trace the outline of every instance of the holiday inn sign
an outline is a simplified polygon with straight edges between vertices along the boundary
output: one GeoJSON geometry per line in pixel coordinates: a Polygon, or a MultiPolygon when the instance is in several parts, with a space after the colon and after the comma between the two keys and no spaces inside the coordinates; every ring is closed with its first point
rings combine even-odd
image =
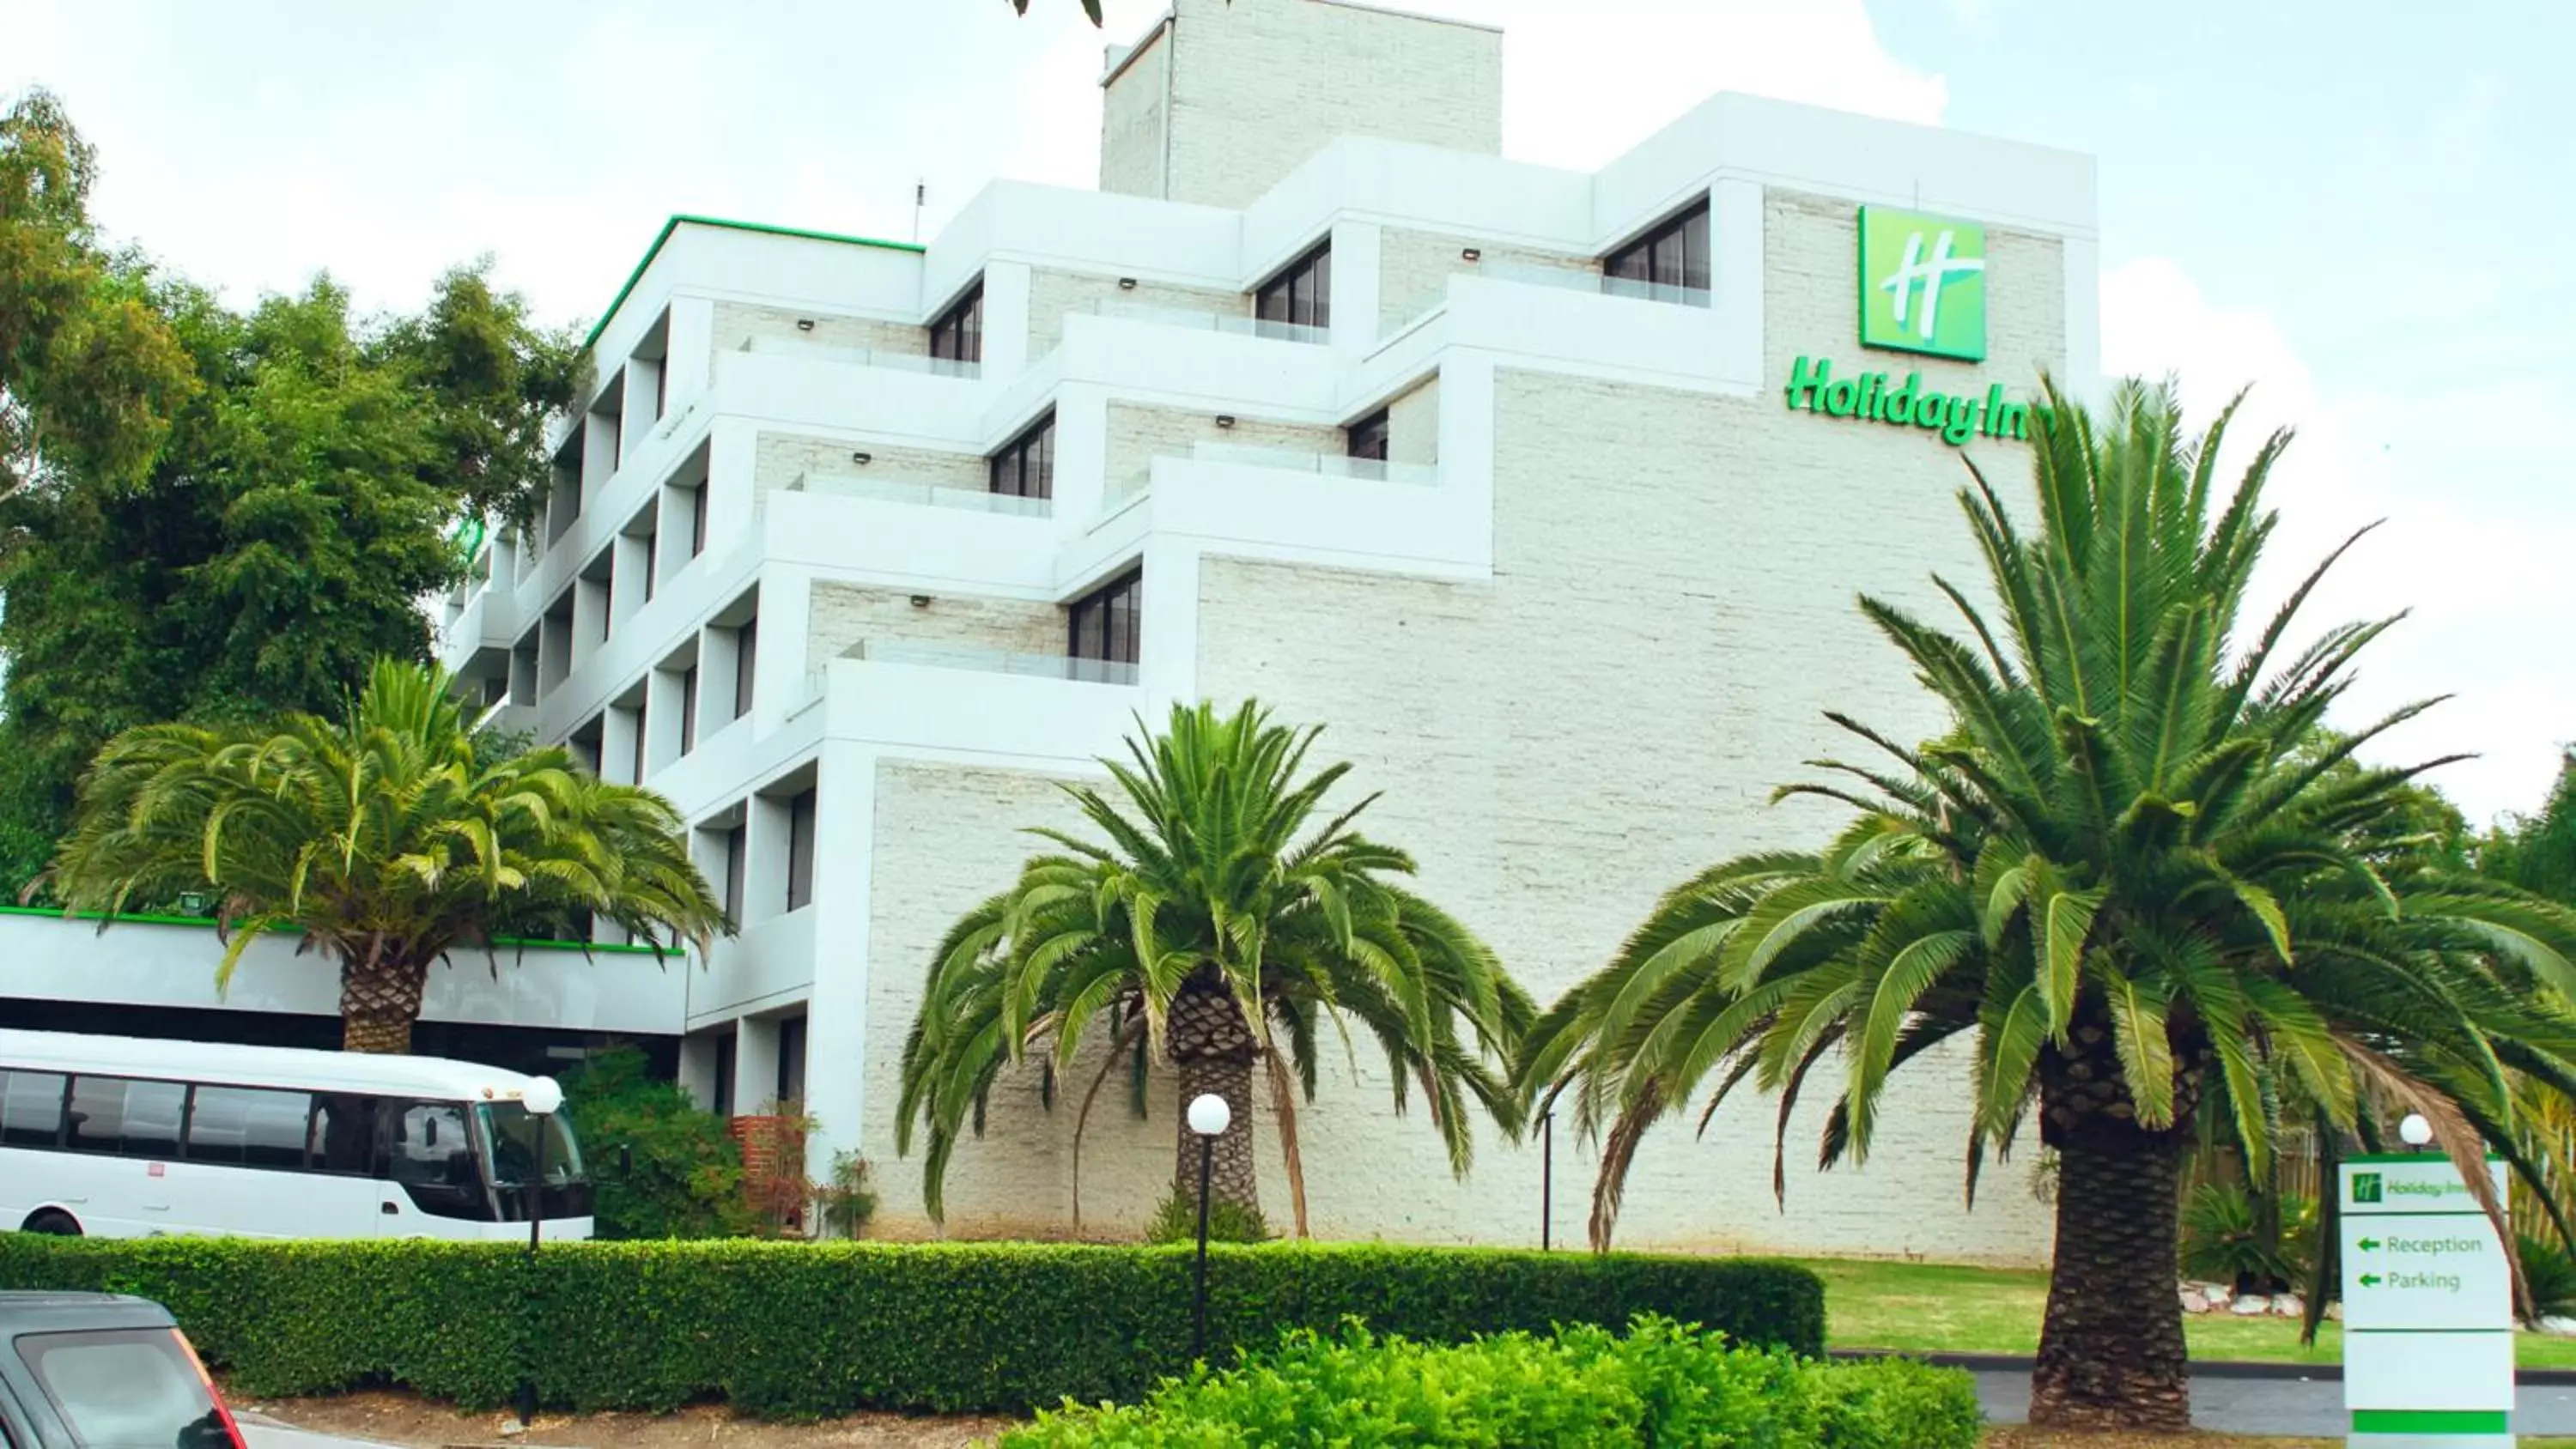
{"type": "MultiPolygon", "coordinates": [[[[1986,345],[1986,258],[1983,228],[1976,224],[1883,207],[1862,206],[1858,218],[1858,278],[1859,340],[1864,347],[1974,362],[1984,360],[1986,345]]],[[[1789,409],[1920,428],[1957,447],[1974,437],[2027,439],[2030,405],[2006,398],[2000,384],[1989,385],[1982,395],[1956,396],[1923,386],[1921,372],[1910,371],[1898,382],[1887,372],[1860,371],[1836,376],[1831,359],[1797,356],[1784,392],[1789,409]]]]}

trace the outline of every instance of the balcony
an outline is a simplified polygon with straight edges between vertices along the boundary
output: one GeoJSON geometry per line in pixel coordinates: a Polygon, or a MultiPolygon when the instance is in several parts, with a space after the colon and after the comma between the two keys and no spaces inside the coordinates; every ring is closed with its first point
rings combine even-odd
{"type": "Polygon", "coordinates": [[[785,491],[909,505],[938,507],[1011,516],[1043,518],[1052,515],[1052,500],[1003,494],[967,487],[949,486],[908,479],[806,471],[787,484],[785,491]]]}
{"type": "Polygon", "coordinates": [[[1259,319],[1249,315],[1151,305],[1104,297],[1090,302],[1083,310],[1102,317],[1144,322],[1153,325],[1175,327],[1315,345],[1330,343],[1329,328],[1294,323],[1259,319]]]}
{"type": "Polygon", "coordinates": [[[828,362],[840,365],[904,371],[938,377],[972,380],[981,377],[980,362],[933,358],[924,354],[900,353],[876,349],[775,337],[747,337],[737,350],[747,353],[828,362]]]}
{"type": "MultiPolygon", "coordinates": [[[[860,641],[841,652],[837,659],[1094,684],[1128,686],[1138,683],[1138,666],[1135,662],[1081,658],[1052,654],[1021,653],[915,640],[880,639],[860,641]]],[[[790,719],[824,695],[829,675],[829,660],[825,666],[807,670],[803,689],[787,712],[790,719]]]]}
{"type": "Polygon", "coordinates": [[[1673,305],[1707,308],[1712,307],[1711,289],[1607,276],[1599,272],[1566,268],[1555,268],[1497,260],[1480,264],[1473,274],[1508,283],[1553,287],[1559,289],[1673,305]]]}
{"type": "MultiPolygon", "coordinates": [[[[1193,443],[1185,457],[1192,462],[1310,475],[1321,478],[1428,488],[1438,486],[1442,477],[1438,467],[1249,445],[1202,441],[1193,443]]],[[[1104,492],[1104,514],[1117,512],[1150,489],[1153,469],[1149,466],[1124,478],[1111,480],[1104,492]]]]}

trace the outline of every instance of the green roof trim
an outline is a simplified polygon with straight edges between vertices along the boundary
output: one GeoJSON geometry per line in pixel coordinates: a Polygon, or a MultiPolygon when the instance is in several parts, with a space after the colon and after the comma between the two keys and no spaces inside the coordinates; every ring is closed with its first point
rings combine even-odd
{"type": "MultiPolygon", "coordinates": [[[[594,953],[655,955],[655,948],[645,945],[570,942],[517,938],[494,938],[489,944],[496,950],[504,948],[551,951],[586,951],[594,953]]],[[[205,928],[211,929],[219,923],[212,917],[144,913],[115,915],[111,922],[205,928]]],[[[50,907],[0,906],[0,915],[103,921],[112,919],[102,912],[67,913],[50,907]]],[[[658,954],[665,956],[685,956],[685,946],[664,946],[658,954]]],[[[475,949],[469,945],[456,948],[461,952],[475,949]]]]}
{"type": "Polygon", "coordinates": [[[626,279],[597,323],[591,328],[582,346],[585,352],[594,347],[608,324],[614,319],[640,279],[676,229],[683,223],[801,239],[881,248],[917,254],[925,252],[923,245],[691,214],[675,214],[668,219],[644,255],[626,279]]]}

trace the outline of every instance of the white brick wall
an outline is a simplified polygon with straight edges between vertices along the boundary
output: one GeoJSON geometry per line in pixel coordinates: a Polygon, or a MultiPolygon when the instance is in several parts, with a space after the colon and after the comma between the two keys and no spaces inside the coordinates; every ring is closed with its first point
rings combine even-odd
{"type": "Polygon", "coordinates": [[[814,473],[933,485],[979,492],[989,489],[989,462],[978,454],[888,446],[873,442],[764,431],[757,435],[754,452],[754,484],[756,497],[793,484],[801,474],[814,473]],[[856,450],[869,453],[871,461],[863,466],[851,459],[856,450]]]}
{"type": "Polygon", "coordinates": [[[1112,402],[1108,407],[1108,436],[1105,478],[1114,485],[1143,471],[1156,456],[1187,456],[1193,443],[1203,441],[1337,455],[1345,451],[1348,441],[1340,429],[1327,426],[1280,423],[1238,415],[1234,428],[1222,429],[1215,423],[1216,413],[1112,402]]]}
{"type": "Polygon", "coordinates": [[[1111,82],[1104,112],[1102,189],[1236,208],[1255,199],[1337,135],[1376,136],[1489,155],[1500,153],[1501,35],[1472,25],[1374,10],[1333,0],[1176,0],[1176,27],[1111,82]],[[1163,138],[1151,118],[1160,105],[1164,63],[1173,66],[1169,191],[1158,186],[1163,138]]]}
{"type": "Polygon", "coordinates": [[[927,332],[920,326],[894,320],[830,315],[821,312],[721,301],[714,304],[711,357],[740,349],[746,340],[757,337],[799,341],[843,347],[860,347],[900,355],[927,355],[927,332]],[[802,319],[816,324],[809,332],[795,325],[802,319]]]}
{"type": "Polygon", "coordinates": [[[1473,237],[1387,227],[1381,231],[1380,300],[1379,326],[1381,335],[1407,323],[1442,300],[1449,275],[1475,271],[1487,263],[1503,263],[1597,275],[1601,269],[1597,259],[1521,248],[1497,246],[1473,237]],[[1466,261],[1462,251],[1473,248],[1481,255],[1477,262],[1466,261]]]}
{"type": "Polygon", "coordinates": [[[1241,292],[1183,286],[1139,279],[1134,289],[1120,289],[1117,276],[1036,268],[1031,276],[1029,357],[1040,357],[1061,340],[1065,314],[1089,308],[1097,301],[1110,300],[1129,305],[1221,314],[1249,315],[1248,298],[1241,292]]]}
{"type": "Polygon", "coordinates": [[[963,594],[933,594],[927,606],[914,606],[909,592],[882,590],[819,580],[812,586],[806,658],[808,668],[819,666],[864,640],[896,640],[1016,653],[1062,654],[1066,644],[1064,613],[1052,604],[963,594]]]}
{"type": "Polygon", "coordinates": [[[1389,403],[1389,460],[1394,463],[1430,465],[1438,463],[1439,379],[1436,372],[1389,403]]]}

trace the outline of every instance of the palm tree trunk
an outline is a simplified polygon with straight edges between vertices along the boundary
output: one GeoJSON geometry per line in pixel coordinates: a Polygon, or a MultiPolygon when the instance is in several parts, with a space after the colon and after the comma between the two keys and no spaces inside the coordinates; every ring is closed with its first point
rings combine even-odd
{"type": "Polygon", "coordinates": [[[427,964],[386,952],[372,957],[358,956],[343,959],[341,1005],[344,1027],[343,1050],[357,1053],[400,1054],[410,1051],[413,1026],[421,1012],[427,964]]]}
{"type": "Polygon", "coordinates": [[[2103,1115],[2052,1136],[2059,1155],[2056,1247],[2042,1336],[2032,1381],[2031,1424],[2044,1427],[2183,1431],[2189,1428],[2188,1364],[2178,1297],[2178,1186],[2184,1147],[2180,1133],[2143,1131],[2125,1118],[2103,1115]]]}
{"type": "Polygon", "coordinates": [[[1214,1204],[1235,1206],[1257,1215],[1259,1208],[1253,1153],[1253,1038],[1239,1006],[1221,985],[1193,980],[1173,998],[1167,1026],[1168,1051],[1178,1073],[1180,1109],[1176,1126],[1175,1195],[1184,1203],[1197,1208],[1201,1144],[1187,1123],[1187,1105],[1204,1093],[1216,1093],[1230,1107],[1230,1125],[1214,1142],[1210,1193],[1214,1204]]]}

